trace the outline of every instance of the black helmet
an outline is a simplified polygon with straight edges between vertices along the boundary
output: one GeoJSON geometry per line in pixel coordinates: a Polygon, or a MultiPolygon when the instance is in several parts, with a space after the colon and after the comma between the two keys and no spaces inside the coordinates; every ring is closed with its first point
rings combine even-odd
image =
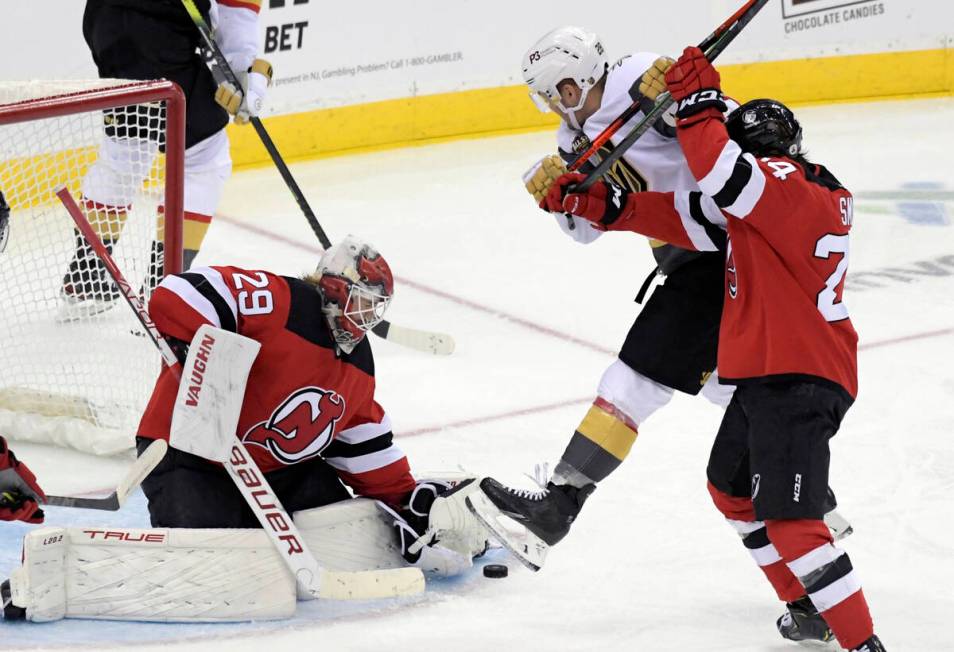
{"type": "Polygon", "coordinates": [[[729,137],[738,144],[743,150],[756,155],[779,155],[789,157],[797,156],[801,150],[801,142],[802,130],[792,111],[778,101],[767,99],[757,99],[747,102],[736,109],[727,117],[726,126],[729,137]]]}

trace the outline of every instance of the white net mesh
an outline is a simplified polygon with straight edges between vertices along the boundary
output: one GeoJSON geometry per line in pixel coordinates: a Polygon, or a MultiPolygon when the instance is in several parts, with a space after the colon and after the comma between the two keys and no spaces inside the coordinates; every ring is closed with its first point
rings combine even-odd
{"type": "Polygon", "coordinates": [[[83,108],[84,91],[93,92],[129,82],[100,80],[71,82],[0,82],[0,189],[10,207],[8,242],[0,257],[0,421],[0,433],[11,438],[54,443],[100,454],[110,454],[133,446],[136,427],[159,369],[159,356],[92,250],[76,234],[70,216],[53,193],[64,184],[81,207],[133,288],[141,288],[145,300],[161,269],[161,248],[156,246],[164,197],[165,156],[158,151],[165,138],[165,102],[135,103],[128,97],[118,97],[115,108],[95,111],[83,108]],[[42,107],[43,101],[23,101],[76,92],[76,113],[9,123],[4,120],[3,108],[13,105],[42,107]]]}

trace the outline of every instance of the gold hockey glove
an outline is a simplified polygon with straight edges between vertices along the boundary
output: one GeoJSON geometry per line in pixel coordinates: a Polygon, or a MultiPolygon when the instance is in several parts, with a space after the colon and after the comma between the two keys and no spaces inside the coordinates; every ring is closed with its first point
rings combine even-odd
{"type": "Polygon", "coordinates": [[[639,92],[646,98],[654,102],[659,94],[667,89],[665,78],[665,74],[673,64],[674,60],[665,56],[658,57],[642,77],[639,86],[639,92]]]}
{"type": "Polygon", "coordinates": [[[566,164],[559,155],[549,155],[539,161],[524,174],[523,179],[527,190],[534,198],[539,206],[543,201],[555,180],[567,172],[566,164]]]}

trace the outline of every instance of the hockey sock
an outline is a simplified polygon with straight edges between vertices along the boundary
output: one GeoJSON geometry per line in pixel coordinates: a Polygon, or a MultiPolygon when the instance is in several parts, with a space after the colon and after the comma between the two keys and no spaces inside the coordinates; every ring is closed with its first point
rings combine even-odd
{"type": "Polygon", "coordinates": [[[556,469],[554,482],[558,484],[570,484],[579,488],[584,485],[601,481],[617,468],[629,453],[637,435],[637,425],[615,406],[599,396],[595,401],[574,433],[556,469]]]}
{"type": "Polygon", "coordinates": [[[766,520],[766,526],[769,538],[774,544],[789,568],[799,579],[812,602],[824,618],[841,645],[847,649],[854,649],[874,634],[870,612],[862,591],[860,581],[846,553],[833,545],[830,531],[821,519],[802,519],[798,520],[766,520]]]}
{"type": "Polygon", "coordinates": [[[729,496],[708,482],[708,489],[717,508],[725,517],[729,525],[733,527],[742,539],[743,544],[775,590],[780,600],[784,602],[793,602],[805,594],[805,590],[801,583],[788,567],[769,537],[765,523],[756,519],[753,506],[750,498],[729,496]]]}
{"type": "Polygon", "coordinates": [[[201,247],[203,241],[207,233],[213,216],[186,211],[184,214],[183,229],[183,271],[188,270],[201,247]]]}

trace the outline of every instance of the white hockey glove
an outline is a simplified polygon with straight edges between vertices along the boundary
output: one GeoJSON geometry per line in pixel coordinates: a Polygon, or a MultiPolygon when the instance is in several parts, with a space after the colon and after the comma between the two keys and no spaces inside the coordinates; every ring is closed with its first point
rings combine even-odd
{"type": "Polygon", "coordinates": [[[478,486],[471,479],[458,484],[441,480],[419,481],[408,502],[407,508],[398,512],[382,502],[378,502],[379,508],[392,519],[396,540],[402,555],[407,562],[427,573],[440,577],[456,576],[472,567],[474,557],[484,553],[487,545],[487,532],[472,517],[462,501],[466,492],[455,492],[455,489],[467,489],[478,486]],[[461,500],[458,508],[458,500],[450,498],[457,494],[461,500]]]}
{"type": "Polygon", "coordinates": [[[250,117],[258,116],[264,104],[265,95],[272,79],[273,71],[270,63],[262,59],[256,59],[246,72],[236,72],[236,76],[242,88],[237,90],[230,82],[222,82],[217,89],[215,95],[215,101],[231,115],[235,116],[235,124],[247,124],[250,117]]]}

